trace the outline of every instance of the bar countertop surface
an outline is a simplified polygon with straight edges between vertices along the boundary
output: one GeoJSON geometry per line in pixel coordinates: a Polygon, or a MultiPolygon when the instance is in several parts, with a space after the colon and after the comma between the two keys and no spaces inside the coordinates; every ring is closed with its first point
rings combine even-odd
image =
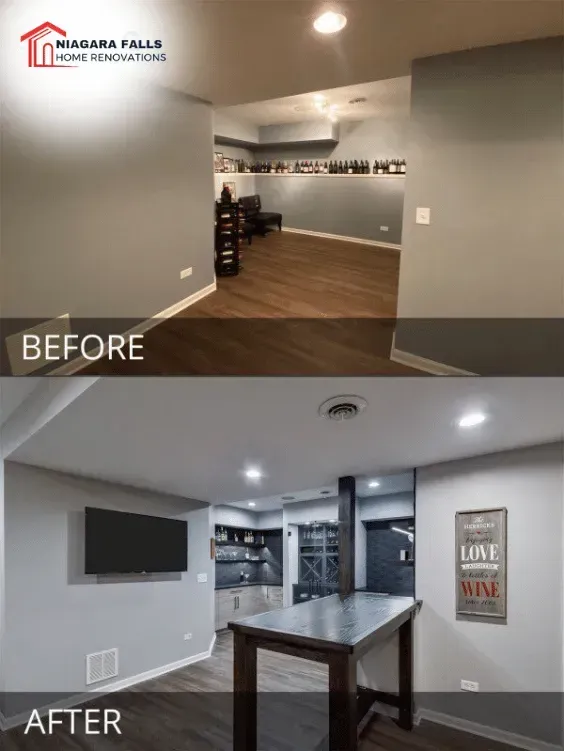
{"type": "Polygon", "coordinates": [[[342,651],[353,652],[377,635],[383,636],[394,631],[420,607],[420,602],[411,597],[385,596],[364,592],[355,592],[344,596],[338,594],[297,604],[287,608],[268,612],[237,621],[229,622],[228,627],[233,631],[265,639],[272,639],[288,643],[298,643],[342,651]]]}

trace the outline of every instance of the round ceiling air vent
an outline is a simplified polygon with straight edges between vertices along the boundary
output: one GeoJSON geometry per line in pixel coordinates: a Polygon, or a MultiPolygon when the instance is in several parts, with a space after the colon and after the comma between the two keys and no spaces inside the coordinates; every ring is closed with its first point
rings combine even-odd
{"type": "Polygon", "coordinates": [[[281,499],[287,501],[295,500],[295,496],[285,495],[287,496],[282,496],[281,499]]]}
{"type": "Polygon", "coordinates": [[[361,397],[352,395],[343,395],[334,397],[325,401],[319,408],[319,415],[327,419],[340,422],[352,419],[365,410],[368,405],[365,399],[361,397]]]}

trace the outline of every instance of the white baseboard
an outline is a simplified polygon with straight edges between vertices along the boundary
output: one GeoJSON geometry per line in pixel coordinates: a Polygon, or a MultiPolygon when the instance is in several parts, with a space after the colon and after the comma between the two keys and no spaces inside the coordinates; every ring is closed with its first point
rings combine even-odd
{"type": "MultiPolygon", "coordinates": [[[[165,319],[171,318],[215,291],[217,287],[216,280],[214,282],[188,297],[167,308],[122,334],[127,342],[131,336],[145,333],[161,323],[165,319]]],[[[93,362],[85,357],[79,357],[59,367],[49,373],[49,375],[74,375],[93,362]]],[[[104,354],[108,353],[107,347],[104,347],[104,354]]]]}
{"type": "Polygon", "coordinates": [[[285,227],[283,227],[282,231],[313,236],[322,238],[339,240],[344,241],[371,246],[401,251],[402,247],[401,245],[366,239],[345,236],[300,229],[285,227]]]}
{"type": "Polygon", "coordinates": [[[443,376],[476,376],[477,374],[426,358],[421,356],[397,349],[395,346],[395,333],[394,331],[390,355],[390,360],[397,363],[434,375],[443,376]]]}
{"type": "MultiPolygon", "coordinates": [[[[36,708],[40,716],[45,716],[50,711],[56,709],[69,709],[94,700],[98,697],[126,689],[138,684],[154,679],[171,672],[201,661],[210,657],[213,651],[216,640],[216,634],[214,633],[208,650],[169,664],[136,675],[122,680],[109,683],[100,688],[91,689],[87,692],[74,695],[52,704],[36,708]]],[[[6,717],[0,713],[0,730],[8,730],[18,726],[25,725],[29,720],[34,709],[10,717],[6,717]]]]}
{"type": "Polygon", "coordinates": [[[417,725],[423,720],[457,729],[472,734],[528,751],[562,751],[562,745],[557,745],[519,735],[503,730],[475,723],[461,718],[422,708],[418,710],[416,718],[417,725]]]}

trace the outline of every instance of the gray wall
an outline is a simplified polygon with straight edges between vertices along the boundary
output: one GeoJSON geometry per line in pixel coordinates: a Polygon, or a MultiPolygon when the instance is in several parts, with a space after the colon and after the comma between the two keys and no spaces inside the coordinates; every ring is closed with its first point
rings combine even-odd
{"type": "MultiPolygon", "coordinates": [[[[258,143],[259,137],[259,129],[257,125],[240,119],[237,119],[219,109],[214,111],[213,116],[213,131],[215,135],[242,141],[258,143]]],[[[217,150],[222,151],[219,147],[217,150]]]]}
{"type": "Polygon", "coordinates": [[[281,529],[283,525],[283,512],[281,508],[280,510],[259,512],[257,514],[258,519],[257,524],[257,529],[261,530],[274,529],[281,529]]]}
{"type": "MultiPolygon", "coordinates": [[[[564,272],[564,215],[561,208],[564,189],[563,95],[563,37],[479,49],[414,61],[412,69],[412,111],[406,189],[398,315],[403,318],[504,317],[563,317],[562,279],[564,272]],[[416,206],[431,208],[431,226],[415,225],[416,206]]],[[[431,330],[400,322],[396,332],[396,348],[481,373],[499,372],[500,360],[507,372],[521,372],[531,343],[516,330],[517,342],[489,340],[486,328],[474,340],[455,331],[435,338],[431,330]],[[515,344],[515,362],[508,359],[508,344],[515,344]]]]}
{"type": "Polygon", "coordinates": [[[2,147],[3,235],[0,296],[4,316],[50,318],[66,313],[78,317],[150,317],[214,282],[213,253],[213,139],[211,106],[184,97],[160,91],[152,96],[150,111],[138,113],[134,102],[123,100],[115,114],[111,140],[78,135],[73,143],[63,142],[57,146],[26,135],[16,118],[6,110],[2,147]],[[194,274],[180,281],[180,271],[191,266],[194,274]]]}
{"type": "Polygon", "coordinates": [[[4,649],[5,627],[5,538],[4,509],[5,505],[4,490],[4,460],[0,453],[0,720],[2,715],[5,714],[5,704],[3,696],[5,689],[5,669],[4,662],[5,654],[4,649]]]}
{"type": "MultiPolygon", "coordinates": [[[[405,177],[375,179],[352,179],[301,177],[297,179],[256,176],[256,190],[260,193],[265,210],[281,211],[284,225],[288,227],[402,245],[402,223],[405,177]],[[388,227],[388,231],[379,230],[381,226],[388,227]]],[[[340,140],[336,146],[309,146],[298,149],[270,150],[258,153],[258,159],[329,161],[333,160],[368,159],[372,168],[374,159],[406,158],[408,120],[381,120],[372,118],[363,121],[343,123],[340,127],[340,140]]]]}
{"type": "Polygon", "coordinates": [[[259,126],[259,143],[264,144],[277,143],[281,144],[299,142],[308,142],[312,140],[323,140],[327,139],[336,140],[339,138],[339,124],[333,123],[326,119],[319,120],[259,126]]]}
{"type": "Polygon", "coordinates": [[[214,567],[209,552],[209,538],[212,533],[210,508],[202,504],[80,478],[7,462],[6,467],[6,620],[4,677],[7,691],[45,692],[43,697],[9,695],[8,715],[46,703],[56,693],[67,695],[86,691],[85,678],[85,654],[115,647],[119,648],[119,681],[184,659],[208,650],[214,633],[214,567]],[[140,581],[124,577],[119,581],[83,575],[84,509],[87,505],[187,519],[188,525],[188,572],[156,576],[140,581]],[[197,584],[197,573],[207,573],[208,583],[197,584]],[[192,639],[184,642],[183,635],[192,632],[192,639]]]}
{"type": "Polygon", "coordinates": [[[257,513],[253,511],[248,510],[233,506],[218,505],[213,508],[214,523],[218,525],[232,526],[244,528],[255,529],[257,524],[257,513]]]}
{"type": "MultiPolygon", "coordinates": [[[[215,197],[219,199],[224,182],[236,182],[237,197],[237,201],[242,196],[248,195],[252,195],[256,194],[255,177],[254,173],[214,173],[215,177],[215,197]]],[[[216,144],[214,147],[214,152],[220,152],[226,157],[234,159],[242,159],[248,162],[254,161],[255,158],[252,152],[243,148],[233,146],[216,144]]]]}
{"type": "Polygon", "coordinates": [[[246,528],[253,530],[280,529],[283,524],[283,519],[282,510],[258,512],[233,506],[221,505],[213,507],[213,513],[215,524],[246,528]]]}
{"type": "Polygon", "coordinates": [[[559,444],[491,455],[419,469],[417,473],[417,499],[416,596],[424,601],[416,623],[416,686],[419,708],[455,715],[522,735],[556,743],[560,742],[554,710],[561,701],[562,681],[562,624],[563,558],[562,554],[563,446],[559,444]],[[455,616],[455,512],[460,511],[505,506],[508,510],[508,615],[506,624],[455,616]],[[467,695],[460,691],[460,679],[480,682],[480,694],[467,695]]]}

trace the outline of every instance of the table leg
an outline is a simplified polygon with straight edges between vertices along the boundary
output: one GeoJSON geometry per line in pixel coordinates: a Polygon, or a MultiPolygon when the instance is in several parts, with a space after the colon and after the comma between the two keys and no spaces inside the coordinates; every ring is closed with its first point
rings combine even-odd
{"type": "Polygon", "coordinates": [[[412,613],[410,619],[400,626],[399,633],[399,718],[398,725],[403,729],[408,730],[412,730],[413,724],[413,615],[412,613]]]}
{"type": "Polygon", "coordinates": [[[351,655],[344,653],[337,653],[329,657],[329,751],[356,751],[357,747],[357,670],[356,660],[351,655]]]}
{"type": "Polygon", "coordinates": [[[257,747],[257,648],[245,635],[235,632],[234,637],[234,693],[233,716],[233,751],[256,751],[257,747]]]}

